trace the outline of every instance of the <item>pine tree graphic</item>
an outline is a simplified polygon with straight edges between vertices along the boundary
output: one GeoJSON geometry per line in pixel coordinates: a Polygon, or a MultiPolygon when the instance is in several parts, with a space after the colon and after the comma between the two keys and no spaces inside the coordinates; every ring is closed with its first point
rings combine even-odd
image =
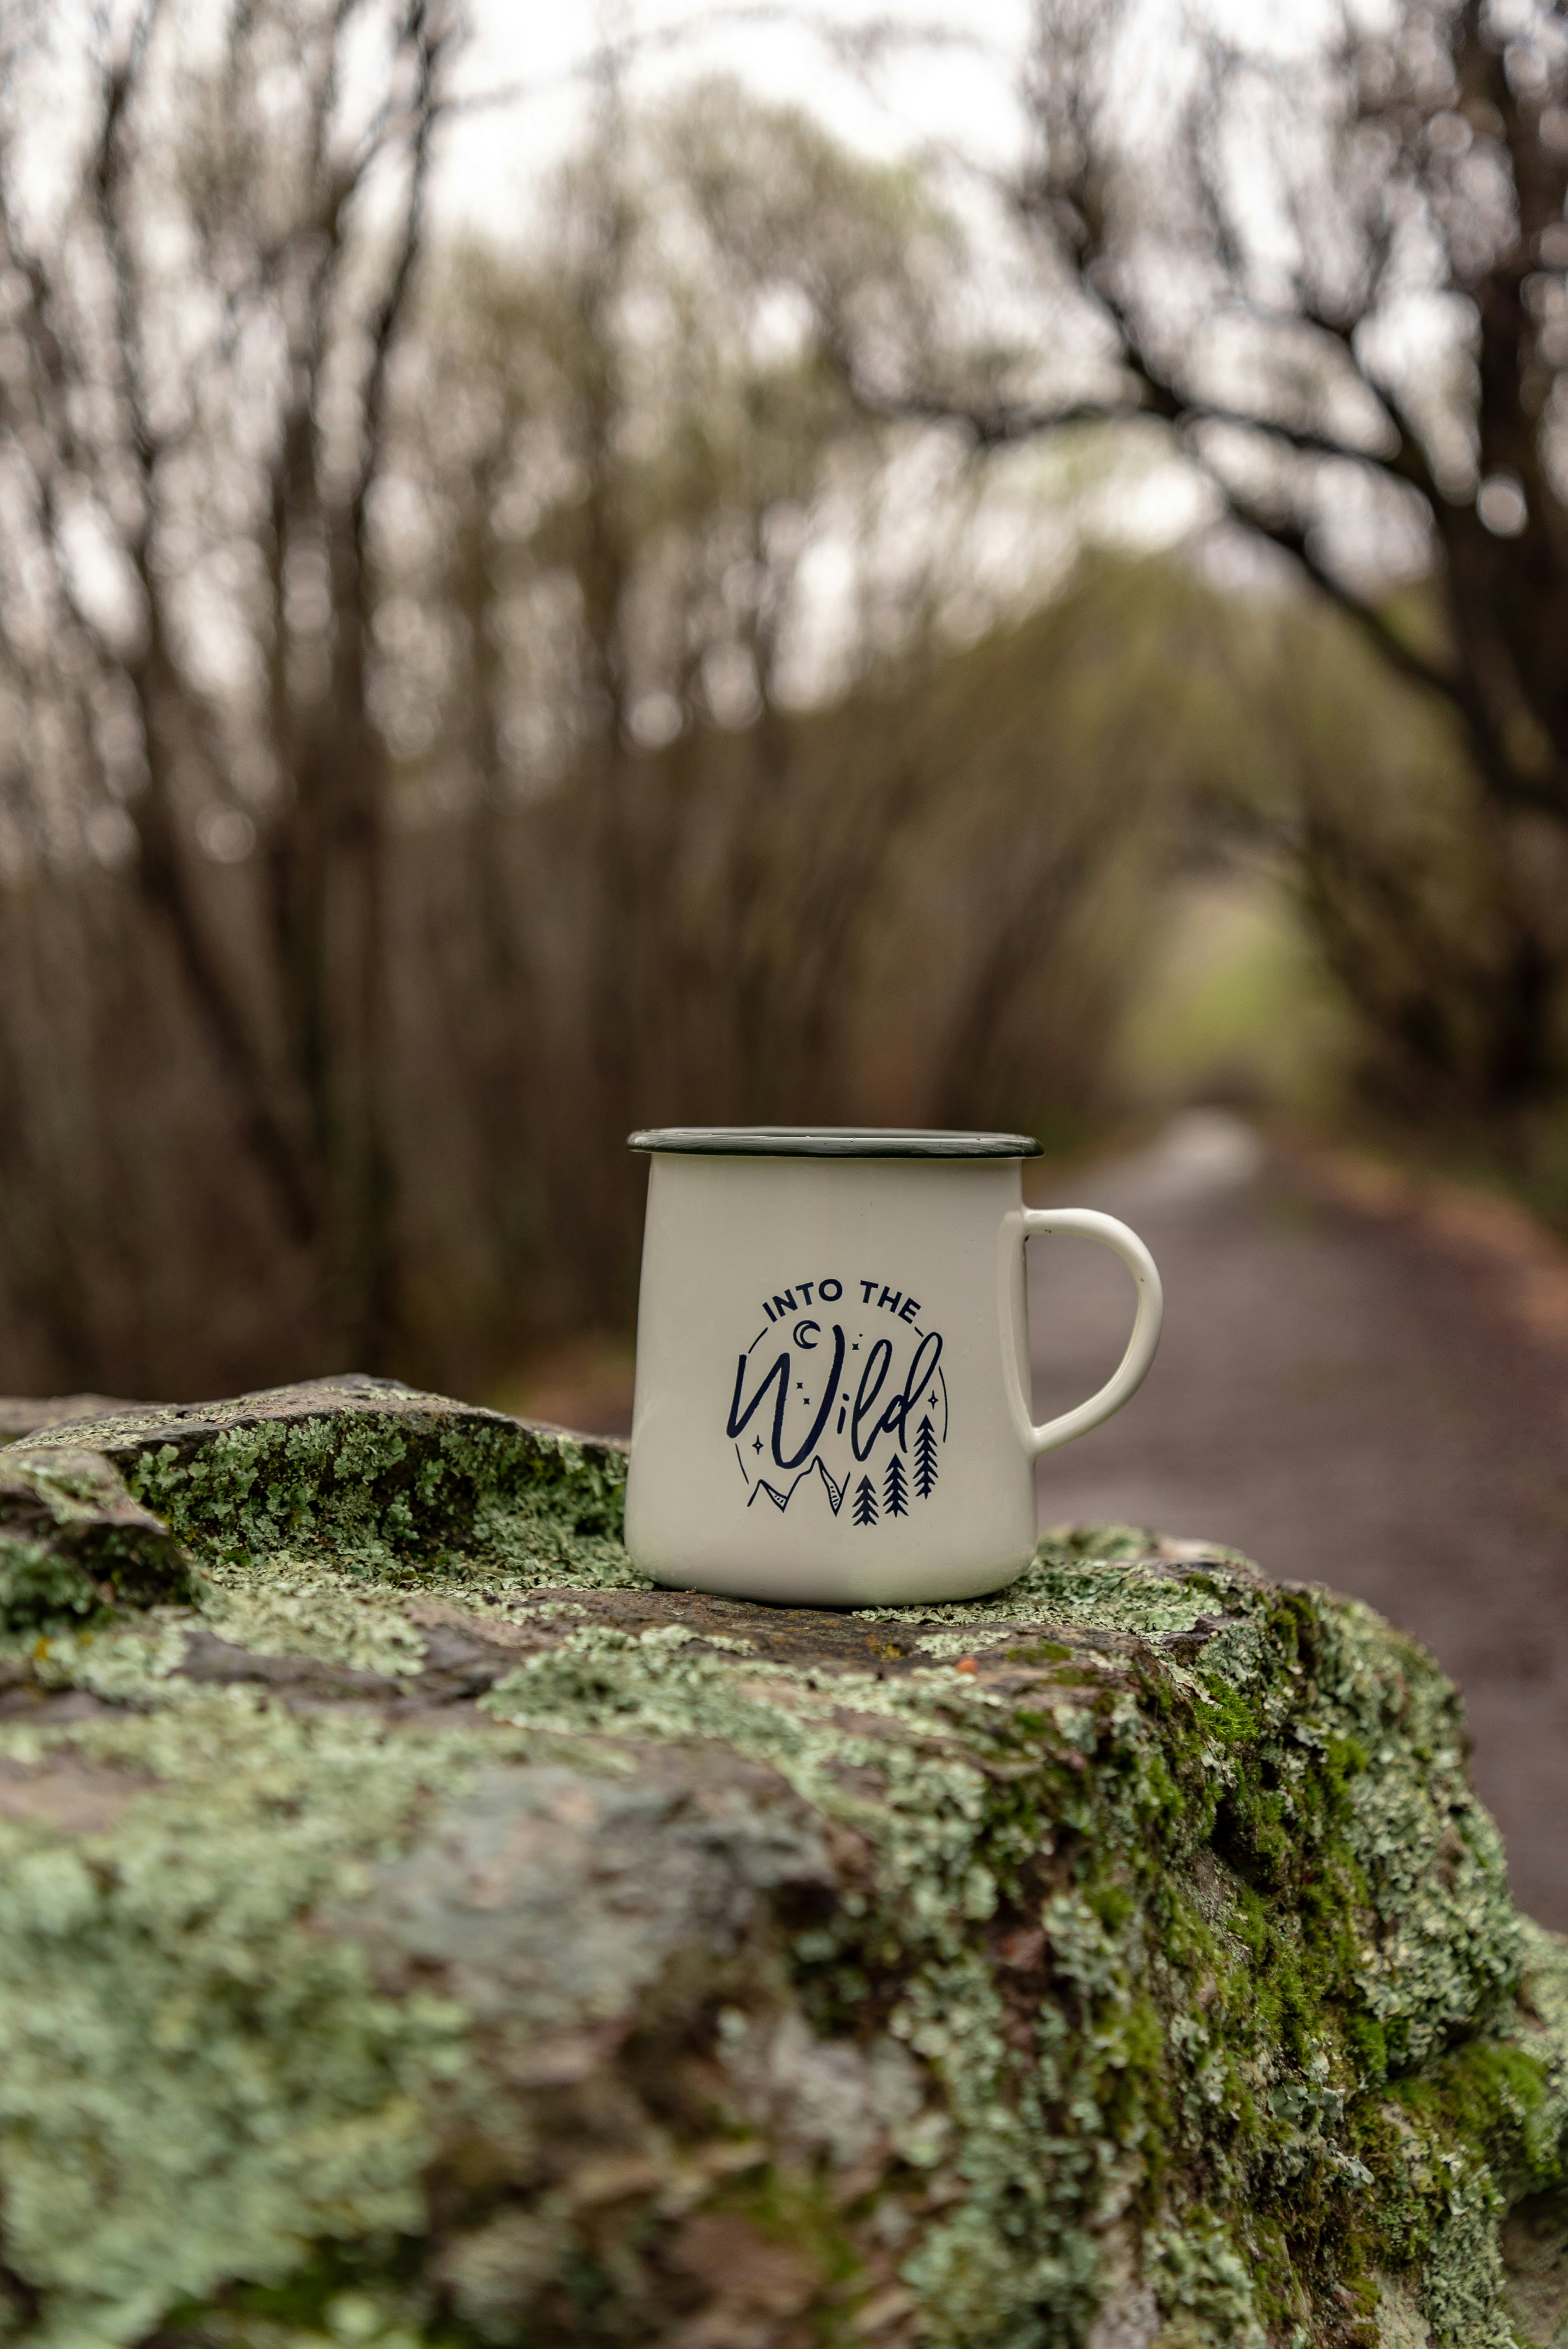
{"type": "Polygon", "coordinates": [[[907,1482],[901,1456],[895,1452],[891,1458],[884,1480],[883,1506],[889,1516],[902,1516],[908,1513],[907,1482]]]}
{"type": "Polygon", "coordinates": [[[857,1487],[853,1510],[853,1520],[859,1526],[869,1526],[877,1522],[878,1511],[875,1491],[869,1475],[863,1475],[857,1487]]]}
{"type": "Polygon", "coordinates": [[[923,1499],[929,1497],[938,1475],[935,1439],[929,1416],[923,1415],[917,1432],[914,1447],[914,1469],[913,1481],[916,1493],[923,1499]]]}

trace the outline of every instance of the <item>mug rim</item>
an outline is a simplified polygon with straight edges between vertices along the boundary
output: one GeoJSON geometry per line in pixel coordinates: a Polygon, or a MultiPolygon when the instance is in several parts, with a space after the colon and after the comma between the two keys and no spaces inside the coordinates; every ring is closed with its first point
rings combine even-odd
{"type": "Polygon", "coordinates": [[[771,1157],[936,1158],[1024,1159],[1044,1155],[1042,1143],[1024,1134],[958,1130],[782,1125],[779,1126],[678,1126],[634,1131],[627,1138],[627,1146],[636,1152],[771,1157]]]}

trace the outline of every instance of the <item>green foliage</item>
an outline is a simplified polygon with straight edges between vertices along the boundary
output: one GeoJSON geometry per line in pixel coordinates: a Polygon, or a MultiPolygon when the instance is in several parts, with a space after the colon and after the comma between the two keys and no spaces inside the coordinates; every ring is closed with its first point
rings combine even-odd
{"type": "Polygon", "coordinates": [[[1217,868],[1173,881],[1159,905],[1152,938],[1130,995],[1116,1047],[1117,1081],[1132,1102],[1158,1109],[1195,1099],[1224,1099],[1239,1106],[1332,1123],[1344,1117],[1367,1042],[1354,1008],[1328,968],[1305,914],[1288,853],[1241,842],[1217,868]]]}

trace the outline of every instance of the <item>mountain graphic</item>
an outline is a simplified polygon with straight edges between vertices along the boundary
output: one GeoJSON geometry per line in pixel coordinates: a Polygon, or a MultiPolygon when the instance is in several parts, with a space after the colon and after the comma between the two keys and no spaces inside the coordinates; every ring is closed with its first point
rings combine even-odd
{"type": "Polygon", "coordinates": [[[765,1494],[779,1510],[785,1511],[799,1485],[809,1481],[814,1473],[820,1473],[834,1516],[839,1515],[846,1488],[845,1482],[835,1482],[820,1455],[793,1480],[788,1489],[782,1492],[764,1479],[758,1479],[748,1496],[748,1508],[751,1506],[759,1494],[765,1494]]]}

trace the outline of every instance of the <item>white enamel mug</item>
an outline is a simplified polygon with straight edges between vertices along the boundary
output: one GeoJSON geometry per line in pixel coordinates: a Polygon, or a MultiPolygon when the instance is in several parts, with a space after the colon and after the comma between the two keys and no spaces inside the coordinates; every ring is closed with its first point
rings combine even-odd
{"type": "Polygon", "coordinates": [[[625,1541],[637,1564],[662,1584],[796,1605],[898,1604],[967,1598],[1003,1587],[1023,1571],[1037,1544],[1033,1461],[1105,1421],[1134,1393],[1154,1358],[1161,1319],[1161,1281],[1149,1250],[1127,1226],[1093,1210],[1028,1210],[1022,1205],[1021,1161],[1040,1152],[1027,1136],[905,1130],[673,1128],[633,1134],[630,1146],[652,1155],[640,1299],[625,1541]],[[1135,1325],[1120,1366],[1096,1395],[1042,1426],[1031,1424],[1024,1247],[1032,1235],[1096,1239],[1122,1258],[1138,1287],[1135,1325]]]}

